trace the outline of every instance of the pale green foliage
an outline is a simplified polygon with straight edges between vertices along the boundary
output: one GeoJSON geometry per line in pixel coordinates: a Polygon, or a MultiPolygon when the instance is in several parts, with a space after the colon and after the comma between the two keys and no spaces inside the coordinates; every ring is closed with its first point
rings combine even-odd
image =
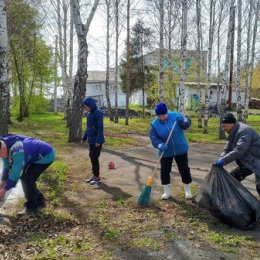
{"type": "Polygon", "coordinates": [[[13,1],[8,1],[7,9],[8,29],[10,48],[10,65],[12,89],[12,93],[14,97],[14,106],[12,110],[17,115],[20,120],[32,113],[45,112],[47,107],[44,98],[44,91],[47,83],[53,82],[54,68],[51,50],[42,39],[40,33],[39,13],[25,1],[17,0],[13,1]],[[40,104],[36,104],[38,100],[40,104]]]}

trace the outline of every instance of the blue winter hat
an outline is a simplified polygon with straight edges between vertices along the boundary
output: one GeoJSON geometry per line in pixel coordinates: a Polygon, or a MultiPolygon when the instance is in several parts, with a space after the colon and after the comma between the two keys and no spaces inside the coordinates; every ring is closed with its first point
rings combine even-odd
{"type": "Polygon", "coordinates": [[[157,104],[155,108],[155,111],[156,115],[162,115],[167,114],[168,110],[166,104],[163,102],[161,102],[157,104]]]}

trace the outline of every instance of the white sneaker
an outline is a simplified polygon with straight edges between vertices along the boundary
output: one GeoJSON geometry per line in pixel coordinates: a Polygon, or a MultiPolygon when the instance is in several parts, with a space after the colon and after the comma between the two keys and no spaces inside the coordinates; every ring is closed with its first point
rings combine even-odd
{"type": "Polygon", "coordinates": [[[192,194],[190,188],[190,184],[184,184],[185,199],[192,199],[192,194]]]}
{"type": "Polygon", "coordinates": [[[170,189],[170,184],[166,185],[162,185],[164,190],[164,192],[161,198],[161,199],[166,200],[167,200],[172,197],[172,195],[170,189]]]}

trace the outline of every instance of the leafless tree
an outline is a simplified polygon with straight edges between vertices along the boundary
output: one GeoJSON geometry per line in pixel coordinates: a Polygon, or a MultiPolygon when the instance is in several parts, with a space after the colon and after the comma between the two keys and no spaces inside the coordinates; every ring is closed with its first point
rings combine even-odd
{"type": "MultiPolygon", "coordinates": [[[[252,38],[253,36],[251,50],[251,55],[250,62],[246,64],[248,64],[247,69],[245,95],[245,106],[243,116],[243,120],[245,123],[248,116],[249,102],[251,89],[252,77],[254,65],[255,57],[256,40],[258,27],[259,18],[260,0],[257,0],[257,1],[255,4],[252,0],[250,3],[255,6],[253,6],[254,14],[254,22],[253,33],[252,38]]],[[[248,33],[247,37],[249,42],[251,38],[250,35],[251,34],[248,33]]],[[[247,62],[249,61],[248,56],[247,54],[247,62]]],[[[248,32],[251,32],[250,31],[248,28],[248,32]]]]}
{"type": "MultiPolygon", "coordinates": [[[[226,95],[228,78],[229,74],[230,64],[230,58],[231,40],[231,36],[233,28],[233,25],[232,25],[235,13],[235,0],[232,0],[230,9],[230,13],[228,27],[227,43],[226,48],[225,68],[224,73],[222,80],[221,95],[220,117],[220,124],[221,126],[221,121],[223,117],[226,107],[226,95]]],[[[219,138],[224,140],[225,136],[223,136],[223,131],[219,131],[219,138]]]]}
{"type": "Polygon", "coordinates": [[[90,12],[86,23],[84,25],[81,18],[79,0],[71,0],[70,4],[72,5],[73,17],[74,24],[77,35],[78,41],[78,65],[76,74],[74,80],[73,103],[69,131],[69,139],[68,137],[69,142],[73,142],[81,140],[82,124],[82,110],[81,103],[84,97],[86,92],[87,71],[88,59],[87,61],[88,55],[88,51],[87,36],[89,31],[89,27],[91,23],[100,0],[95,0],[92,8],[90,12]]]}
{"type": "Polygon", "coordinates": [[[181,41],[181,77],[179,91],[179,96],[178,109],[181,113],[184,109],[184,102],[185,92],[186,72],[186,67],[187,47],[187,21],[188,5],[187,0],[182,0],[182,22],[181,41]]]}

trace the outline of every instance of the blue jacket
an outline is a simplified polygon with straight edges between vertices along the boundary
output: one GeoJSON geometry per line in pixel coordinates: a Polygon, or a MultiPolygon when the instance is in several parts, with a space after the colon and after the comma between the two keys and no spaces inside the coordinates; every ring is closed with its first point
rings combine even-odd
{"type": "Polygon", "coordinates": [[[55,157],[55,153],[51,145],[38,139],[30,137],[19,135],[15,135],[9,134],[11,135],[5,135],[0,137],[0,139],[6,144],[8,153],[8,158],[3,158],[3,170],[1,179],[7,181],[4,187],[7,191],[13,187],[14,187],[26,168],[32,163],[50,163],[54,161],[55,157]]]}
{"type": "MultiPolygon", "coordinates": [[[[184,116],[184,121],[181,123],[176,122],[175,128],[169,141],[168,145],[168,149],[164,152],[163,157],[171,157],[175,156],[182,155],[188,152],[189,146],[184,134],[184,130],[190,127],[192,121],[188,117],[184,116]]],[[[182,115],[181,113],[177,112],[173,112],[169,111],[167,115],[168,116],[167,120],[163,122],[156,118],[152,121],[150,129],[150,139],[154,147],[158,149],[158,145],[162,143],[166,143],[166,141],[173,126],[176,120],[176,117],[182,115]]],[[[159,155],[162,153],[159,149],[159,155]]]]}
{"type": "Polygon", "coordinates": [[[86,128],[85,132],[82,138],[83,141],[89,140],[88,141],[89,144],[93,144],[97,143],[101,144],[105,142],[105,140],[103,132],[104,125],[103,120],[103,115],[102,111],[99,110],[96,105],[96,101],[92,98],[86,98],[82,104],[88,106],[91,110],[90,112],[86,114],[87,119],[86,128]]]}

